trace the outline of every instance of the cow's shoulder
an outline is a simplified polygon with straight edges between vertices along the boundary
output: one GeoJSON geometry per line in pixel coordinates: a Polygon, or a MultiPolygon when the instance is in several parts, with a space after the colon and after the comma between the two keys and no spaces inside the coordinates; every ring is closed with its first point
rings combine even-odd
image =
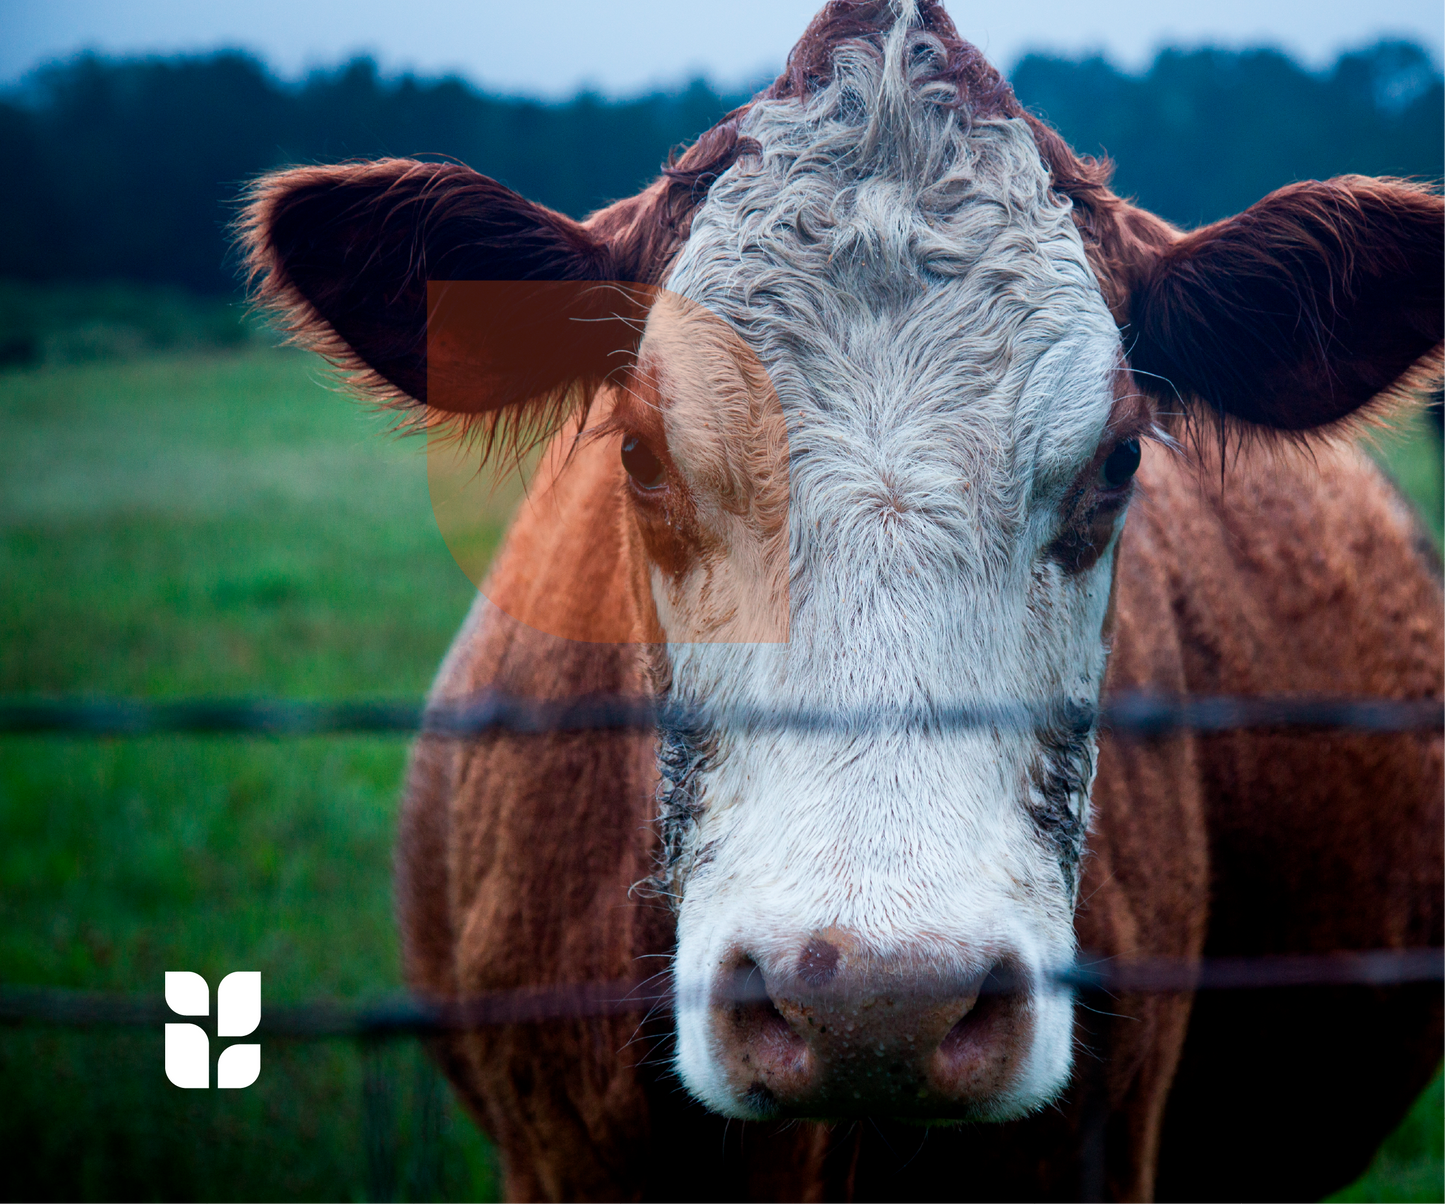
{"type": "MultiPolygon", "coordinates": [[[[1317,693],[1419,697],[1439,694],[1444,650],[1439,566],[1410,506],[1359,447],[1345,440],[1300,443],[1262,438],[1225,448],[1206,429],[1185,453],[1157,449],[1146,461],[1121,546],[1121,585],[1129,580],[1131,562],[1143,560],[1168,578],[1169,614],[1150,617],[1179,641],[1188,688],[1199,693],[1317,693]]],[[[1150,631],[1135,629],[1129,638],[1149,637],[1150,631]]]]}
{"type": "MultiPolygon", "coordinates": [[[[634,980],[654,969],[644,956],[671,946],[671,914],[663,903],[631,889],[652,873],[656,839],[649,823],[657,774],[650,735],[624,731],[485,736],[466,740],[423,738],[414,750],[398,842],[398,907],[412,987],[448,996],[481,997],[490,992],[634,980]]],[[[482,588],[440,671],[431,698],[440,701],[495,691],[530,699],[559,699],[591,694],[645,695],[649,688],[648,636],[652,602],[623,519],[615,445],[575,440],[565,431],[544,457],[482,588]]],[[[647,1045],[635,1041],[640,1014],[479,1030],[441,1049],[474,1112],[505,1153],[510,1196],[608,1197],[638,1178],[649,1129],[637,1064],[647,1045]]]]}

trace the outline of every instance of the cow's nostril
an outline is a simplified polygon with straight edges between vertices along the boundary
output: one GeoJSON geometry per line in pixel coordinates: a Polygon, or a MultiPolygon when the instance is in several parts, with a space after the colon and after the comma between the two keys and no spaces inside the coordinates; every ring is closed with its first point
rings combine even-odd
{"type": "Polygon", "coordinates": [[[806,1074],[807,1045],[774,1004],[760,967],[750,958],[744,958],[733,970],[728,1000],[722,1002],[732,1030],[731,1045],[748,1078],[754,1081],[747,1094],[756,1111],[766,1113],[777,1107],[775,1089],[795,1088],[797,1079],[806,1074]]]}
{"type": "Polygon", "coordinates": [[[710,998],[710,1045],[727,1085],[729,1110],[755,1120],[791,1115],[864,1115],[876,1110],[911,1116],[959,1116],[1001,1094],[1014,1082],[1031,1039],[1033,985],[1030,973],[1014,954],[995,955],[991,969],[950,973],[921,957],[885,961],[863,955],[849,933],[816,932],[782,945],[786,951],[779,965],[736,948],[715,979],[710,998]]]}
{"type": "Polygon", "coordinates": [[[762,970],[752,958],[744,956],[735,965],[725,986],[726,994],[721,1002],[736,1007],[747,1005],[765,1004],[771,1006],[772,1001],[762,970]]]}
{"type": "Polygon", "coordinates": [[[794,1035],[791,1027],[770,999],[735,1002],[733,1013],[734,1023],[755,1039],[763,1039],[774,1043],[785,1042],[794,1035]]]}
{"type": "Polygon", "coordinates": [[[975,1043],[989,1026],[988,1021],[993,1002],[988,996],[978,998],[964,1015],[953,1024],[939,1046],[945,1057],[957,1059],[969,1045],[975,1043]]]}
{"type": "Polygon", "coordinates": [[[822,987],[832,981],[836,974],[839,960],[839,952],[836,946],[821,937],[813,937],[804,947],[799,959],[797,972],[800,979],[811,987],[822,987]]]}
{"type": "Polygon", "coordinates": [[[984,1095],[1004,1089],[1014,1073],[1014,1053],[1025,1046],[1029,1029],[1031,982],[1022,967],[1003,961],[980,981],[964,1015],[953,1024],[940,1043],[934,1066],[934,1084],[941,1092],[954,1095],[984,1095]]]}

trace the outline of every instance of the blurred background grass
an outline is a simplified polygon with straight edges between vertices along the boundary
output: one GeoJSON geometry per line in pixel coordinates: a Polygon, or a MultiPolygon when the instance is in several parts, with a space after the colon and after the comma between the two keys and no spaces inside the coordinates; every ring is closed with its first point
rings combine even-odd
{"type": "MultiPolygon", "coordinates": [[[[430,513],[422,442],[381,438],[385,423],[329,390],[314,359],[257,345],[242,329],[204,347],[126,355],[140,340],[112,343],[104,355],[0,376],[0,694],[420,696],[474,593],[442,542],[430,513]]],[[[407,742],[399,738],[248,740],[161,737],[137,740],[0,739],[0,981],[157,995],[165,969],[195,969],[214,985],[232,968],[262,968],[266,1003],[373,996],[400,986],[390,891],[390,843],[407,742]]],[[[496,1184],[489,1149],[410,1041],[364,1053],[351,1043],[266,1043],[261,1080],[247,1092],[177,1092],[161,1075],[161,1031],[72,1033],[0,1029],[0,1193],[9,1198],[234,1199],[492,1198],[496,1184]],[[363,1103],[368,1058],[391,1096],[393,1132],[367,1137],[363,1103]],[[426,1142],[415,1129],[430,1100],[443,1109],[426,1142]],[[391,1186],[378,1166],[377,1141],[394,1143],[391,1186]]],[[[93,323],[96,307],[49,292],[45,304],[93,323]]],[[[152,294],[130,297],[139,330],[171,319],[145,311],[152,294]]],[[[214,307],[202,302],[184,329],[219,322],[214,307]]],[[[66,344],[55,320],[44,338],[66,344]]]]}
{"type": "MultiPolygon", "coordinates": [[[[0,694],[420,696],[474,594],[437,532],[428,497],[423,444],[384,436],[388,421],[335,394],[316,359],[270,347],[231,303],[130,286],[41,289],[30,304],[21,285],[0,290],[44,354],[37,366],[0,371],[0,694]],[[109,326],[107,340],[75,333],[109,326]]],[[[195,969],[213,984],[233,968],[262,968],[267,1004],[376,996],[401,985],[391,913],[390,847],[406,741],[388,737],[286,740],[152,737],[132,740],[0,739],[0,981],[156,995],[165,969],[195,969]]],[[[261,1080],[247,1092],[178,1092],[163,1079],[161,1032],[69,1032],[0,1028],[0,1194],[8,1198],[137,1199],[494,1198],[498,1184],[491,1152],[412,1041],[363,1050],[350,1042],[266,1043],[261,1080]]],[[[1439,1076],[1365,1177],[1340,1200],[1441,1200],[1443,1093],[1439,1076]]],[[[1441,443],[1422,417],[1378,440],[1377,452],[1441,537],[1441,443]]],[[[492,541],[502,533],[507,503],[497,502],[492,541]]]]}

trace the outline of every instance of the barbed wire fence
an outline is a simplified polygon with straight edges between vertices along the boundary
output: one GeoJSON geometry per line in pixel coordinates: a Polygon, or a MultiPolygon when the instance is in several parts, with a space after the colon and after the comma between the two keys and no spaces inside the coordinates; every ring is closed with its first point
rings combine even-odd
{"type": "MultiPolygon", "coordinates": [[[[1342,697],[1245,697],[1120,693],[1095,706],[1070,699],[973,701],[908,709],[884,705],[825,711],[750,707],[687,709],[668,701],[608,694],[549,701],[490,692],[442,702],[376,701],[54,698],[0,699],[0,737],[131,738],[165,735],[273,737],[410,734],[446,739],[652,729],[662,725],[702,723],[736,729],[852,733],[882,727],[938,732],[976,728],[1022,730],[1060,721],[1125,739],[1154,740],[1187,730],[1206,734],[1245,730],[1285,733],[1433,733],[1445,730],[1445,700],[1342,697]]],[[[256,1039],[286,1041],[351,1040],[362,1051],[363,1136],[372,1199],[395,1199],[403,1187],[415,1198],[432,1198],[440,1184],[440,1129],[444,1103],[439,1074],[420,1060],[411,1096],[416,1146],[404,1170],[395,1140],[399,1091],[383,1050],[398,1038],[432,1039],[490,1026],[550,1023],[629,1014],[655,1016],[716,1001],[678,997],[654,979],[583,983],[493,992],[464,1000],[429,1000],[406,994],[357,1003],[328,1001],[264,1007],[256,1039]]],[[[1026,983],[995,974],[982,989],[993,992],[1040,988],[1107,996],[1134,993],[1394,985],[1445,981],[1445,948],[1345,950],[1326,954],[1120,961],[1083,953],[1070,965],[1052,968],[1026,983]]],[[[156,1028],[175,1018],[163,999],[0,983],[0,1025],[35,1025],[67,1029],[156,1028]]],[[[743,985],[728,997],[741,1001],[766,999],[762,986],[743,985]]]]}

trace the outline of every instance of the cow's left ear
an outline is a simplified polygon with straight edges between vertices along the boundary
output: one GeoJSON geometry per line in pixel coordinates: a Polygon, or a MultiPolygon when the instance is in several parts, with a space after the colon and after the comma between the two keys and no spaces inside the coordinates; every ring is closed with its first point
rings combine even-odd
{"type": "Polygon", "coordinates": [[[626,290],[598,288],[598,283],[622,280],[633,265],[617,254],[617,243],[461,165],[392,160],[276,171],[255,183],[239,231],[258,302],[279,316],[296,342],[322,352],[371,395],[443,409],[461,393],[450,389],[446,400],[429,395],[428,331],[443,292],[436,282],[494,282],[493,290],[471,308],[467,345],[459,350],[476,385],[462,397],[464,413],[506,415],[557,402],[574,384],[599,380],[616,364],[615,349],[635,345],[642,306],[626,290]]]}
{"type": "Polygon", "coordinates": [[[1236,217],[1196,230],[1161,248],[1135,270],[1124,334],[1131,368],[1161,379],[1155,387],[1204,401],[1227,416],[1264,427],[1297,432],[1336,422],[1396,384],[1425,357],[1440,354],[1445,286],[1445,207],[1436,191],[1406,182],[1342,176],[1332,181],[1299,183],[1279,190],[1236,217]]]}

